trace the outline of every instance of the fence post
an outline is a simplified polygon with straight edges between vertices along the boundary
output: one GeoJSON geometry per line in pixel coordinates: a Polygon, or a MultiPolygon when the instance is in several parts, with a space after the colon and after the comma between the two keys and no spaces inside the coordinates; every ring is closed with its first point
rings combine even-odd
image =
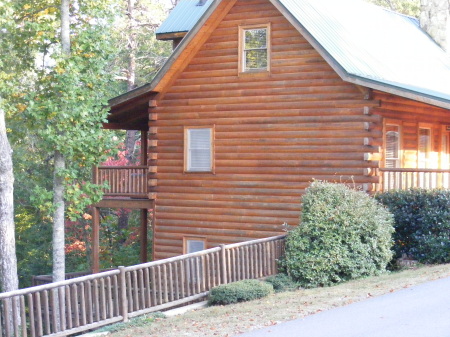
{"type": "Polygon", "coordinates": [[[227,273],[227,267],[226,250],[226,246],[223,244],[221,244],[220,247],[221,251],[220,252],[220,268],[222,279],[222,284],[227,284],[227,278],[228,280],[227,273]]]}
{"type": "Polygon", "coordinates": [[[122,312],[121,313],[123,318],[123,322],[127,322],[128,320],[128,304],[126,288],[126,282],[125,267],[123,266],[119,266],[120,275],[119,273],[120,294],[121,308],[122,312]]]}

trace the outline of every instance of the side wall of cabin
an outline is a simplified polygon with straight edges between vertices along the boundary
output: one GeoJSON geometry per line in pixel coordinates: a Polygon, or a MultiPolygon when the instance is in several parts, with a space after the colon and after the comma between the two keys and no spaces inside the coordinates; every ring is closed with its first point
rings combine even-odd
{"type": "Polygon", "coordinates": [[[153,134],[151,144],[151,190],[155,196],[155,222],[154,226],[155,260],[183,253],[183,241],[189,238],[203,240],[208,248],[224,244],[277,235],[283,232],[282,224],[297,225],[299,220],[301,195],[313,179],[350,182],[365,188],[379,181],[370,168],[378,167],[378,162],[369,160],[371,154],[378,153],[382,140],[382,117],[369,112],[379,102],[365,99],[366,93],[354,85],[342,81],[326,62],[268,0],[239,0],[151,112],[154,120],[149,123],[153,134]],[[271,68],[269,73],[251,74],[238,72],[239,25],[271,24],[271,68]],[[199,126],[214,127],[214,173],[184,173],[184,128],[199,126]]]}

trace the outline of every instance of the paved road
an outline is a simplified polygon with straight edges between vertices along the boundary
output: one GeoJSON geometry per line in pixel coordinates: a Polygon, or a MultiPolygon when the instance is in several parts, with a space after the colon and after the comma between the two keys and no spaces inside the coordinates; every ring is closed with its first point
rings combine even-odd
{"type": "Polygon", "coordinates": [[[450,337],[450,278],[445,278],[385,295],[316,314],[311,316],[243,334],[239,337],[273,337],[277,336],[290,337],[450,337]]]}

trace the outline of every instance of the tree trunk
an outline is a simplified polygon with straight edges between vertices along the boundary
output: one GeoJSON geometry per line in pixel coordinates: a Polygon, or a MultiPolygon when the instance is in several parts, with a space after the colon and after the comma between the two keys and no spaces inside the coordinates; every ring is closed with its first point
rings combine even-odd
{"type": "MultiPolygon", "coordinates": [[[[65,193],[64,180],[61,171],[65,169],[65,156],[59,151],[55,149],[54,158],[54,166],[53,189],[54,196],[53,200],[53,204],[55,208],[53,218],[53,282],[63,281],[65,278],[65,230],[64,226],[65,214],[65,210],[64,191],[65,193]]],[[[63,55],[70,56],[70,14],[69,10],[70,4],[70,0],[62,0],[61,5],[61,45],[63,55]]]]}
{"type": "Polygon", "coordinates": [[[7,137],[4,111],[0,108],[0,265],[0,290],[3,292],[18,290],[17,262],[16,258],[15,243],[14,208],[13,203],[13,185],[14,181],[12,159],[11,155],[12,151],[7,137]]]}
{"type": "Polygon", "coordinates": [[[421,0],[420,26],[448,53],[450,52],[450,4],[448,0],[421,0]]]}
{"type": "Polygon", "coordinates": [[[63,178],[60,173],[65,167],[65,160],[63,155],[59,151],[55,151],[54,156],[54,172],[53,189],[54,197],[53,202],[55,209],[53,217],[53,282],[63,281],[65,278],[65,254],[64,250],[65,244],[64,222],[65,218],[64,213],[65,213],[64,190],[65,190],[63,178]]]}

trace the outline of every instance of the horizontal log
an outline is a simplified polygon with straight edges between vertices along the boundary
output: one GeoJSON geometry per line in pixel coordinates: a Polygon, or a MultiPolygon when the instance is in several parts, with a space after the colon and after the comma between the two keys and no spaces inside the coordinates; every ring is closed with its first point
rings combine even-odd
{"type": "MultiPolygon", "coordinates": [[[[279,161],[283,166],[283,161],[290,160],[341,160],[345,161],[350,160],[369,160],[364,157],[365,152],[344,153],[328,151],[323,153],[305,152],[288,153],[284,152],[276,153],[269,152],[265,153],[261,150],[260,153],[244,153],[235,151],[237,152],[225,152],[215,153],[215,161],[228,160],[232,160],[241,161],[245,160],[252,161],[259,161],[270,160],[279,161]]],[[[163,166],[176,164],[183,165],[184,153],[164,153],[159,155],[159,164],[163,166]],[[166,162],[168,161],[172,162],[169,164],[166,162]],[[173,161],[179,161],[176,163],[173,161]]]]}
{"type": "Polygon", "coordinates": [[[269,203],[259,202],[246,202],[222,201],[200,200],[182,200],[178,199],[174,200],[168,199],[164,199],[160,197],[156,203],[156,208],[161,207],[184,207],[198,211],[198,208],[205,209],[213,208],[226,209],[231,209],[238,214],[252,214],[256,209],[256,212],[262,211],[267,212],[278,211],[285,212],[300,212],[301,206],[298,200],[294,203],[279,203],[273,202],[269,203]]]}
{"type": "Polygon", "coordinates": [[[210,203],[207,204],[203,203],[204,207],[200,209],[196,207],[190,207],[174,206],[162,206],[158,201],[156,208],[157,212],[163,214],[182,214],[180,215],[195,214],[200,216],[206,214],[211,215],[215,215],[217,220],[218,219],[217,215],[236,216],[254,217],[273,218],[285,217],[290,218],[298,218],[300,214],[299,209],[292,211],[286,210],[286,207],[282,210],[246,209],[239,209],[239,205],[234,205],[236,206],[226,208],[210,207],[210,203]]]}
{"type": "Polygon", "coordinates": [[[162,225],[164,222],[163,220],[171,221],[179,223],[193,223],[197,227],[207,226],[209,228],[214,228],[241,229],[264,230],[278,230],[281,224],[286,221],[298,221],[298,215],[292,216],[285,215],[280,217],[237,216],[220,214],[220,212],[216,214],[211,214],[173,213],[175,212],[165,213],[158,209],[158,225],[162,225]]]}
{"type": "MultiPolygon", "coordinates": [[[[151,187],[152,192],[158,193],[158,197],[160,197],[159,192],[166,193],[179,193],[179,192],[195,194],[210,194],[213,196],[223,194],[232,194],[236,196],[238,195],[249,196],[257,195],[262,196],[266,195],[269,196],[289,196],[293,197],[300,196],[303,189],[299,188],[294,190],[287,189],[267,188],[235,188],[227,190],[220,188],[214,188],[204,187],[200,189],[195,187],[184,186],[181,191],[179,187],[166,186],[162,187],[161,186],[151,187]]],[[[308,187],[309,184],[304,184],[304,188],[308,187]]]]}
{"type": "Polygon", "coordinates": [[[162,202],[163,199],[172,201],[176,200],[192,200],[215,201],[227,201],[247,203],[255,203],[259,202],[266,203],[279,203],[294,204],[298,203],[300,195],[304,194],[304,190],[298,190],[298,196],[270,195],[254,195],[246,194],[242,195],[228,194],[199,194],[183,193],[183,191],[179,191],[178,193],[160,192],[158,194],[158,202],[162,202]]]}
{"type": "Polygon", "coordinates": [[[182,221],[182,226],[179,221],[162,220],[158,220],[157,226],[160,231],[175,233],[182,233],[186,235],[210,236],[217,235],[240,237],[253,237],[255,232],[264,233],[265,238],[266,237],[279,235],[283,233],[283,228],[281,225],[277,228],[271,225],[267,225],[266,229],[260,229],[256,230],[251,228],[247,230],[236,228],[213,228],[209,226],[217,224],[216,222],[210,223],[194,221],[182,221]]]}
{"type": "Polygon", "coordinates": [[[224,97],[203,98],[193,99],[184,99],[164,100],[164,107],[169,107],[173,108],[179,106],[179,107],[190,106],[205,106],[212,105],[212,106],[224,104],[232,105],[235,104],[250,104],[273,103],[313,101],[313,102],[318,101],[322,102],[324,101],[347,100],[357,100],[361,99],[361,94],[352,92],[326,92],[322,93],[304,93],[297,95],[284,95],[252,96],[237,96],[232,98],[224,97]]]}
{"type": "MultiPolygon", "coordinates": [[[[366,169],[359,169],[353,170],[344,174],[337,174],[328,172],[324,169],[319,173],[312,169],[310,173],[306,169],[300,174],[256,174],[258,173],[250,174],[241,173],[214,175],[204,175],[200,178],[196,175],[191,175],[183,173],[159,173],[157,177],[161,180],[163,184],[170,184],[176,186],[178,182],[184,184],[188,184],[192,181],[200,181],[207,184],[207,181],[220,181],[251,182],[259,183],[260,182],[311,182],[311,175],[317,180],[333,180],[340,179],[343,181],[348,181],[352,179],[363,179],[362,176],[366,169]]],[[[359,182],[367,182],[366,180],[359,182]]]]}
{"type": "MultiPolygon", "coordinates": [[[[215,137],[216,141],[224,139],[246,139],[251,138],[256,139],[279,138],[279,139],[294,138],[316,138],[314,139],[321,138],[359,138],[361,143],[365,137],[379,138],[383,135],[379,129],[367,131],[363,129],[351,130],[325,130],[328,132],[323,132],[319,129],[316,130],[306,131],[287,131],[283,132],[273,131],[237,132],[228,132],[224,133],[216,132],[215,137]]],[[[169,140],[184,139],[184,135],[181,133],[160,133],[158,136],[158,140],[169,140]]]]}
{"type": "MultiPolygon", "coordinates": [[[[298,95],[298,99],[302,99],[304,95],[317,94],[326,94],[347,93],[358,94],[362,99],[362,95],[357,91],[356,87],[339,83],[339,85],[330,86],[320,85],[316,86],[310,83],[310,86],[291,86],[287,88],[285,87],[260,87],[248,89],[242,88],[237,88],[233,90],[227,90],[223,88],[220,90],[212,91],[210,87],[208,91],[185,92],[169,93],[165,95],[165,101],[175,100],[179,101],[184,100],[188,100],[192,101],[194,99],[202,100],[211,99],[216,99],[219,97],[224,97],[230,99],[245,97],[252,97],[290,95],[298,95]]],[[[194,103],[190,105],[196,105],[194,103]]]]}

